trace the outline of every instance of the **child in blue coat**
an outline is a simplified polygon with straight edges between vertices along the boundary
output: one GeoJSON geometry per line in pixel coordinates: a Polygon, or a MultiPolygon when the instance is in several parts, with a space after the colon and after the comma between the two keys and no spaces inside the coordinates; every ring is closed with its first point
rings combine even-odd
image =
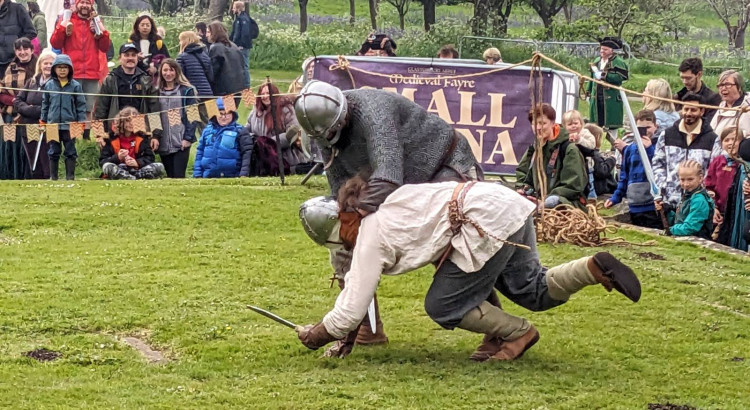
{"type": "Polygon", "coordinates": [[[70,122],[81,122],[86,120],[86,100],[80,83],[73,79],[73,69],[70,57],[64,54],[59,54],[53,62],[51,73],[51,80],[46,82],[42,99],[40,124],[54,123],[59,124],[59,141],[49,141],[50,176],[52,180],[58,180],[59,161],[61,153],[61,141],[64,146],[66,180],[74,180],[77,155],[74,141],[69,134],[70,122]]]}
{"type": "Polygon", "coordinates": [[[253,145],[253,141],[248,131],[237,123],[238,116],[236,112],[225,109],[222,99],[218,99],[217,104],[219,111],[219,115],[212,117],[203,131],[199,141],[195,159],[193,175],[194,178],[212,178],[249,176],[250,164],[253,145]]]}

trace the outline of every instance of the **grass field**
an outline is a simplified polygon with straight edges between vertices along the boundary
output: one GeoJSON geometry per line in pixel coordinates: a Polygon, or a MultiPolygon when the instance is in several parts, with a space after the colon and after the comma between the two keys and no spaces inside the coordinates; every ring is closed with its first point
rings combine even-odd
{"type": "MultiPolygon", "coordinates": [[[[528,317],[541,330],[541,341],[517,362],[476,364],[466,360],[480,338],[463,331],[444,331],[428,319],[421,305],[433,271],[427,268],[406,276],[382,279],[379,295],[390,345],[358,349],[345,360],[325,359],[299,345],[293,332],[245,309],[247,303],[266,307],[300,324],[317,322],[332,305],[338,291],[329,287],[330,270],[325,249],[315,247],[300,229],[296,209],[303,200],[326,191],[325,179],[317,177],[302,187],[294,176],[282,188],[276,179],[39,182],[6,180],[0,186],[5,209],[0,226],[0,408],[60,408],[380,408],[645,409],[648,403],[686,404],[707,409],[744,409],[750,402],[747,377],[750,372],[750,274],[747,260],[627,230],[618,233],[635,244],[656,238],[658,245],[607,248],[633,265],[642,278],[644,294],[638,305],[598,287],[587,288],[560,308],[534,314],[504,301],[508,311],[528,317]],[[171,359],[164,365],[149,364],[120,338],[136,335],[171,359]],[[22,354],[41,347],[63,353],[57,361],[38,363],[22,354]]],[[[554,264],[592,253],[594,249],[542,245],[540,251],[544,264],[554,264]]]]}

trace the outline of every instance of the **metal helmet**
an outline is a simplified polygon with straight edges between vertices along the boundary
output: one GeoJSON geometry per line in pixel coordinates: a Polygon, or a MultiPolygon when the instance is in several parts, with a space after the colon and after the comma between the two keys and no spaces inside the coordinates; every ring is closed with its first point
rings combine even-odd
{"type": "Polygon", "coordinates": [[[308,236],[316,243],[324,247],[335,228],[339,220],[338,216],[339,208],[335,199],[331,197],[318,196],[305,201],[300,207],[299,216],[303,227],[308,236]]]}
{"type": "Polygon", "coordinates": [[[348,106],[347,101],[341,90],[333,85],[317,80],[311,80],[301,90],[295,102],[295,111],[298,122],[309,136],[324,146],[334,145],[340,137],[341,130],[345,124],[348,106]]]}

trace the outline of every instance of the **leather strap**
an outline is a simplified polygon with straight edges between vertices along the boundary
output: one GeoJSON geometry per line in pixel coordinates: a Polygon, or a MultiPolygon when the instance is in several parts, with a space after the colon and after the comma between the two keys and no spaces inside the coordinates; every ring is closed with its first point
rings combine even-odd
{"type": "MultiPolygon", "coordinates": [[[[460,212],[458,203],[458,199],[459,195],[466,184],[465,182],[460,182],[454,189],[448,207],[449,215],[457,211],[460,212]]],[[[450,242],[446,248],[443,252],[436,266],[436,271],[439,270],[454,248],[450,242]]],[[[451,222],[451,226],[452,236],[455,236],[460,228],[460,223],[457,227],[453,222],[454,218],[450,218],[452,223],[451,222]]],[[[470,188],[473,183],[469,183],[466,190],[470,188]]]]}

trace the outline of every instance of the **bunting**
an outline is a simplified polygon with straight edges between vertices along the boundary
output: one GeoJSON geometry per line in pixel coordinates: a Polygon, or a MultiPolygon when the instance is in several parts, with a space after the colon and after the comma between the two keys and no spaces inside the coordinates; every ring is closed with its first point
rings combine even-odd
{"type": "Polygon", "coordinates": [[[217,104],[217,100],[213,99],[205,102],[205,105],[207,113],[209,120],[214,117],[217,117],[219,114],[219,112],[217,104]]]}
{"type": "Polygon", "coordinates": [[[7,142],[8,141],[16,142],[16,125],[14,124],[4,124],[3,127],[3,140],[7,142]]]}
{"type": "Polygon", "coordinates": [[[95,138],[108,138],[108,135],[105,130],[103,122],[98,120],[96,120],[92,122],[91,129],[91,133],[93,133],[95,138]]]}
{"type": "Polygon", "coordinates": [[[44,127],[46,140],[50,142],[54,141],[58,142],[60,141],[59,136],[59,125],[55,123],[51,124],[46,124],[44,127]]]}
{"type": "Polygon", "coordinates": [[[250,107],[254,102],[256,98],[252,89],[250,88],[249,88],[242,91],[242,102],[244,103],[246,107],[250,107]]]}
{"type": "Polygon", "coordinates": [[[40,139],[40,130],[38,125],[36,124],[28,124],[30,125],[26,125],[26,136],[28,141],[39,141],[40,139]]]}
{"type": "Polygon", "coordinates": [[[195,122],[201,122],[200,114],[198,105],[191,105],[187,107],[187,115],[188,121],[192,123],[195,122]]]}
{"type": "Polygon", "coordinates": [[[223,97],[223,101],[225,109],[225,110],[235,112],[237,111],[237,108],[235,102],[234,96],[230,95],[228,95],[223,97]]]}
{"type": "Polygon", "coordinates": [[[182,121],[181,110],[178,108],[174,108],[169,110],[167,115],[169,124],[171,126],[176,126],[180,125],[182,121]]]}
{"type": "Polygon", "coordinates": [[[144,115],[136,115],[131,117],[132,121],[133,131],[136,132],[141,132],[145,133],[149,131],[147,131],[146,123],[144,115]]]}
{"type": "Polygon", "coordinates": [[[156,130],[163,130],[160,113],[151,113],[147,115],[150,129],[151,134],[152,133],[156,130]]]}
{"type": "Polygon", "coordinates": [[[80,122],[72,122],[69,126],[70,137],[73,139],[80,138],[82,139],[85,126],[84,123],[80,122]]]}

